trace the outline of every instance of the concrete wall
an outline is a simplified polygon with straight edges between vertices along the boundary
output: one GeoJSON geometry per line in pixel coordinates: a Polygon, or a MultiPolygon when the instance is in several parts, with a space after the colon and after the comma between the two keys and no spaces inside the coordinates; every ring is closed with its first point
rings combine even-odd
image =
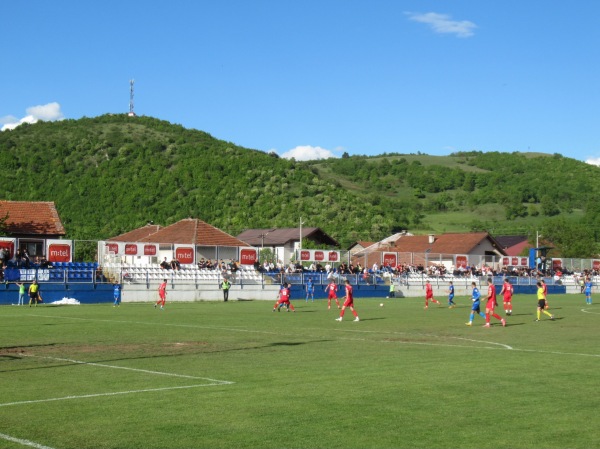
{"type": "MultiPolygon", "coordinates": [[[[83,303],[101,303],[113,301],[113,288],[111,284],[85,284],[41,283],[40,288],[45,303],[57,301],[65,297],[74,298],[83,303]]],[[[201,284],[169,282],[167,290],[167,301],[181,302],[202,301],[223,301],[223,292],[215,283],[201,284]]],[[[276,284],[233,284],[229,296],[229,300],[256,300],[275,301],[280,287],[276,284]]],[[[158,300],[158,281],[157,282],[124,284],[122,292],[122,302],[154,302],[158,300]]],[[[389,285],[361,285],[353,285],[355,298],[367,297],[384,298],[389,294],[389,285]]],[[[18,288],[14,283],[0,284],[0,305],[16,304],[18,300],[18,288]]],[[[424,297],[424,288],[420,285],[397,285],[395,291],[396,298],[407,298],[424,297]]],[[[580,293],[578,286],[569,286],[549,285],[549,294],[580,293]]],[[[455,282],[455,296],[471,296],[470,283],[455,282]]],[[[447,299],[447,284],[433,285],[435,299],[443,300],[447,299]]],[[[306,296],[303,285],[292,285],[291,300],[303,300],[306,296]]],[[[515,293],[535,295],[536,291],[535,286],[515,286],[515,293]]],[[[326,299],[325,285],[315,285],[315,299],[326,299]]],[[[344,296],[344,286],[338,285],[338,297],[344,296]]],[[[481,284],[480,291],[484,296],[487,291],[487,286],[481,284]]],[[[501,290],[501,285],[496,285],[497,292],[501,290]]]]}

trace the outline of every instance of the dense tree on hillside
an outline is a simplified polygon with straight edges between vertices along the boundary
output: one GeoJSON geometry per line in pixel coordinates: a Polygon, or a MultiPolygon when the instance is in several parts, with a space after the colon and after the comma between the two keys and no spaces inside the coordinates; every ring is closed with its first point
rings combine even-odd
{"type": "MultiPolygon", "coordinates": [[[[234,235],[247,228],[296,226],[301,216],[308,225],[320,227],[347,247],[357,240],[379,240],[398,228],[409,229],[428,226],[427,214],[468,213],[480,205],[493,204],[505,209],[507,221],[538,214],[561,217],[574,209],[586,210],[586,223],[590,229],[596,227],[600,216],[596,206],[600,188],[600,169],[562,156],[469,152],[436,159],[423,155],[388,154],[378,157],[352,156],[305,162],[284,159],[217,139],[202,131],[192,130],[153,118],[109,114],[98,117],[49,123],[24,124],[13,130],[0,133],[0,181],[5,189],[3,199],[55,201],[70,239],[104,239],[146,224],[150,219],[165,226],[188,216],[197,217],[234,235]]],[[[488,224],[473,216],[473,223],[488,224]]]]}

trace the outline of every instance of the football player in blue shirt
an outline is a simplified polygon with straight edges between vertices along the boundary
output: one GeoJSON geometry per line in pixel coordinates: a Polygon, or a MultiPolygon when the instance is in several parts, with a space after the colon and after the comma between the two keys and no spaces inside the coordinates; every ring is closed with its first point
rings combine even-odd
{"type": "Polygon", "coordinates": [[[121,301],[121,287],[120,285],[116,280],[113,287],[114,302],[113,307],[119,306],[121,301]]]}
{"type": "Polygon", "coordinates": [[[448,293],[448,302],[449,308],[454,308],[456,305],[454,301],[453,300],[455,292],[454,289],[453,282],[451,281],[449,282],[448,293]]]}
{"type": "Polygon", "coordinates": [[[306,290],[306,301],[307,303],[310,295],[312,302],[314,302],[314,294],[315,288],[313,282],[311,278],[309,278],[307,279],[306,290]]]}
{"type": "Polygon", "coordinates": [[[473,291],[471,300],[473,301],[470,316],[470,321],[465,324],[471,326],[474,319],[475,313],[476,312],[485,319],[485,313],[480,311],[480,301],[481,295],[478,288],[476,286],[476,282],[472,282],[473,291]]]}
{"type": "Polygon", "coordinates": [[[586,304],[592,305],[592,296],[591,298],[593,284],[591,279],[588,277],[584,285],[584,291],[586,298],[586,304]]]}

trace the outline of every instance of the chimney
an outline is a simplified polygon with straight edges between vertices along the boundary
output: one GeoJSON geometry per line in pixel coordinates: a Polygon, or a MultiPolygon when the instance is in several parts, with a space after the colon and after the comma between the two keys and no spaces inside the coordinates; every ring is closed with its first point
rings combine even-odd
{"type": "Polygon", "coordinates": [[[428,242],[429,244],[433,244],[435,242],[435,238],[434,234],[429,234],[428,237],[428,242]]]}

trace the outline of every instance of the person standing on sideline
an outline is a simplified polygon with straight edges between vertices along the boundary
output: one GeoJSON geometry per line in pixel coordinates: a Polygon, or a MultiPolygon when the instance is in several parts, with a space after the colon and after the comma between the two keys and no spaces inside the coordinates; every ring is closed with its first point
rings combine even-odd
{"type": "Polygon", "coordinates": [[[40,298],[39,285],[38,285],[36,280],[34,280],[32,284],[30,286],[28,290],[29,296],[30,298],[29,303],[29,307],[31,307],[32,301],[35,303],[35,307],[37,307],[38,302],[40,298]]]}
{"type": "Polygon", "coordinates": [[[281,307],[286,307],[288,313],[291,308],[294,313],[295,311],[295,307],[291,304],[290,299],[291,293],[290,288],[290,284],[284,283],[281,287],[279,292],[278,299],[273,308],[273,313],[276,309],[279,313],[281,307]]]}
{"type": "Polygon", "coordinates": [[[426,295],[425,300],[425,309],[428,309],[428,306],[429,300],[440,305],[442,304],[439,301],[434,298],[432,286],[429,280],[426,281],[425,290],[426,295]]]}
{"type": "Polygon", "coordinates": [[[307,303],[310,295],[312,302],[314,302],[314,293],[315,287],[312,279],[308,277],[306,287],[305,286],[306,291],[306,301],[307,303]]]}
{"type": "Polygon", "coordinates": [[[546,310],[546,302],[543,284],[541,281],[538,281],[537,284],[538,289],[537,290],[538,307],[537,308],[537,317],[535,321],[538,322],[540,321],[541,313],[543,313],[549,316],[550,320],[554,320],[554,316],[546,310]]]}
{"type": "Polygon", "coordinates": [[[395,298],[395,286],[394,282],[392,278],[390,278],[389,296],[386,297],[389,298],[395,298]]]}
{"type": "Polygon", "coordinates": [[[589,277],[585,279],[584,289],[584,293],[586,297],[586,304],[591,305],[592,303],[592,296],[591,298],[593,284],[591,278],[589,277]]]}
{"type": "Polygon", "coordinates": [[[24,300],[26,292],[25,284],[22,282],[16,282],[16,284],[19,288],[19,292],[18,303],[19,306],[24,305],[24,300]]]}
{"type": "Polygon", "coordinates": [[[118,281],[115,281],[113,286],[113,290],[114,302],[113,307],[119,306],[121,301],[121,286],[118,281]]]}
{"type": "Polygon", "coordinates": [[[506,326],[506,321],[493,311],[496,306],[497,306],[496,291],[495,287],[493,283],[493,279],[491,277],[487,279],[488,287],[487,301],[486,306],[486,310],[485,315],[486,323],[483,327],[490,327],[490,315],[497,319],[501,322],[503,327],[506,326]]]}
{"type": "Polygon", "coordinates": [[[548,289],[547,284],[546,284],[544,279],[542,278],[541,277],[540,281],[542,285],[544,292],[545,308],[546,310],[549,309],[549,304],[547,296],[548,296],[548,289]]]}
{"type": "Polygon", "coordinates": [[[167,293],[166,291],[167,287],[167,279],[164,279],[162,283],[160,284],[158,288],[159,300],[154,304],[155,309],[157,305],[160,304],[160,310],[164,309],[167,293]]]}
{"type": "Polygon", "coordinates": [[[355,318],[354,321],[360,321],[358,314],[354,308],[353,301],[353,288],[350,283],[350,282],[347,278],[345,281],[345,287],[346,293],[345,297],[345,301],[341,309],[339,318],[335,320],[342,322],[346,307],[350,307],[351,311],[355,318]]]}
{"type": "Polygon", "coordinates": [[[454,308],[456,305],[454,301],[453,301],[455,293],[454,287],[452,281],[449,282],[448,293],[448,304],[449,308],[454,308]]]}
{"type": "Polygon", "coordinates": [[[226,302],[228,301],[229,291],[231,287],[231,283],[228,278],[223,278],[223,280],[221,284],[221,288],[223,291],[224,298],[224,302],[226,302]]]}
{"type": "Polygon", "coordinates": [[[340,306],[339,301],[337,297],[337,285],[334,280],[335,279],[331,278],[329,283],[325,290],[328,291],[328,310],[330,310],[331,304],[331,300],[334,299],[337,305],[337,308],[340,309],[340,306]]]}
{"type": "Polygon", "coordinates": [[[472,326],[473,321],[474,319],[475,313],[479,314],[482,318],[486,319],[486,315],[480,311],[480,303],[481,295],[479,290],[476,285],[476,281],[471,283],[473,289],[472,296],[472,305],[469,322],[466,323],[467,326],[472,326]]]}
{"type": "Polygon", "coordinates": [[[505,314],[508,316],[512,315],[512,299],[514,288],[507,277],[504,281],[502,289],[499,294],[503,296],[503,303],[505,314]]]}

